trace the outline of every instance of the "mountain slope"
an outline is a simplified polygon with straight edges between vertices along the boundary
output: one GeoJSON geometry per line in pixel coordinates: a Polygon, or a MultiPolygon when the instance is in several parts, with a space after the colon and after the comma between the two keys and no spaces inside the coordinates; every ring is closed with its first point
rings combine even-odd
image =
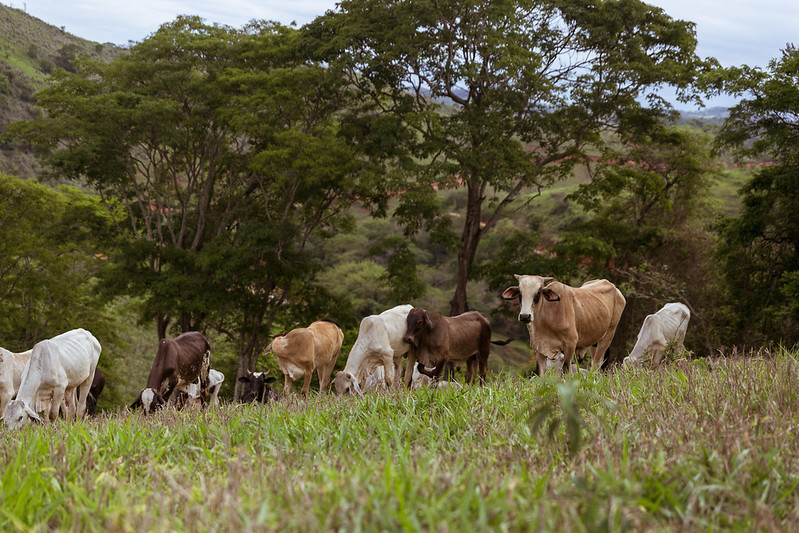
{"type": "MultiPolygon", "coordinates": [[[[57,68],[72,71],[75,58],[87,56],[95,59],[110,60],[125,53],[124,49],[108,44],[95,43],[77,37],[27,14],[21,10],[0,4],[0,133],[4,132],[9,122],[36,117],[35,93],[48,83],[52,72],[57,68]]],[[[35,177],[36,165],[32,154],[15,145],[0,145],[0,172],[26,178],[35,177]]]]}

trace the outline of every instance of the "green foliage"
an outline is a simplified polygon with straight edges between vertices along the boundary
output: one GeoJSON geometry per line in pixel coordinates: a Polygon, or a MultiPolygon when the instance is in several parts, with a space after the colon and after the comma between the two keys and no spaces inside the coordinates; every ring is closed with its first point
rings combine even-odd
{"type": "Polygon", "coordinates": [[[103,254],[110,232],[111,221],[98,199],[71,189],[54,190],[50,187],[0,174],[0,224],[3,228],[3,237],[0,241],[0,333],[4,348],[20,351],[28,349],[36,342],[75,327],[84,327],[101,337],[111,329],[103,312],[103,304],[94,293],[95,276],[105,263],[103,254]]]}
{"type": "Polygon", "coordinates": [[[725,220],[720,229],[724,240],[719,254],[725,264],[725,271],[732,299],[737,303],[731,313],[737,316],[736,342],[764,342],[769,339],[791,344],[799,341],[799,325],[795,311],[797,306],[795,280],[799,267],[799,226],[795,212],[799,196],[799,137],[796,132],[797,116],[799,112],[799,50],[789,45],[779,58],[770,62],[767,71],[745,67],[738,69],[727,69],[718,73],[715,81],[729,91],[745,97],[733,108],[718,137],[718,146],[732,149],[738,158],[763,155],[771,157],[771,162],[759,168],[752,179],[741,189],[742,211],[739,217],[725,220]]]}
{"type": "Polygon", "coordinates": [[[492,375],[487,386],[448,390],[391,391],[354,398],[327,394],[288,398],[272,405],[223,405],[217,410],[162,411],[150,416],[122,411],[75,423],[63,422],[0,434],[5,467],[0,474],[0,525],[4,530],[71,529],[106,531],[121,528],[180,531],[197,530],[511,530],[584,531],[621,530],[790,530],[799,498],[799,443],[789,437],[797,426],[799,365],[795,354],[783,351],[678,363],[654,372],[637,370],[591,376],[581,382],[521,378],[511,374],[492,375]],[[555,413],[578,421],[583,439],[575,453],[568,453],[564,442],[530,431],[530,407],[540,402],[553,404],[555,413]]]}
{"type": "MultiPolygon", "coordinates": [[[[410,236],[442,219],[435,190],[467,189],[458,252],[457,284],[450,311],[454,314],[467,310],[466,288],[483,234],[489,232],[524,187],[549,185],[565,178],[588,149],[604,142],[600,134],[612,123],[626,140],[650,129],[667,114],[668,104],[654,92],[662,84],[674,84],[687,94],[696,71],[707,66],[694,55],[695,41],[692,24],[671,19],[661,10],[636,1],[604,2],[587,6],[573,2],[486,1],[452,2],[385,2],[373,0],[347,0],[303,30],[310,47],[348,78],[361,95],[355,115],[360,125],[388,120],[398,136],[395,160],[401,165],[408,183],[395,211],[410,236]],[[639,103],[648,99],[653,106],[646,108],[639,103]]],[[[366,134],[380,144],[384,136],[382,127],[366,134]]]]}

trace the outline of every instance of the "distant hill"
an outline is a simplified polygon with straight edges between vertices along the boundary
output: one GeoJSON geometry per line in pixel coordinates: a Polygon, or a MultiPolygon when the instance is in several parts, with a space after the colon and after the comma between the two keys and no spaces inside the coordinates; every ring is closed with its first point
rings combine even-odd
{"type": "MultiPolygon", "coordinates": [[[[79,38],[29,15],[21,10],[0,4],[0,133],[4,132],[11,121],[34,118],[37,112],[35,108],[35,93],[49,83],[51,73],[58,68],[70,71],[74,70],[73,61],[79,57],[89,57],[97,59],[111,60],[125,53],[125,49],[109,44],[96,43],[79,38]]],[[[34,177],[37,173],[37,166],[33,155],[17,146],[0,145],[0,172],[26,178],[34,177]]]]}

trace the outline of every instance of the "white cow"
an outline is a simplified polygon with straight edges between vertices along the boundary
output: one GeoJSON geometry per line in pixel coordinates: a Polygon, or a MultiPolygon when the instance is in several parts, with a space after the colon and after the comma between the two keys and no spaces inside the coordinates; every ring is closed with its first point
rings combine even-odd
{"type": "Polygon", "coordinates": [[[385,368],[384,382],[389,387],[398,382],[402,376],[401,364],[403,356],[408,355],[408,360],[405,378],[406,385],[410,385],[411,369],[415,362],[411,345],[403,341],[408,313],[413,307],[409,305],[400,305],[377,315],[366,316],[361,322],[358,336],[350,352],[344,369],[336,374],[333,383],[339,395],[350,392],[362,394],[361,384],[365,384],[366,378],[380,366],[385,368]]]}
{"type": "Polygon", "coordinates": [[[0,347],[0,413],[2,413],[8,403],[14,396],[19,388],[23,371],[25,366],[30,358],[32,350],[19,353],[12,352],[0,347]]]}
{"type": "Polygon", "coordinates": [[[3,413],[5,425],[13,430],[27,423],[29,419],[42,421],[34,409],[38,409],[37,399],[42,402],[41,406],[47,421],[57,417],[60,408],[68,419],[84,417],[86,407],[86,402],[101,352],[101,346],[95,337],[87,331],[79,328],[38,343],[33,347],[30,359],[24,369],[16,399],[8,403],[3,413]],[[67,404],[66,398],[71,399],[67,404]]]}
{"type": "MultiPolygon", "coordinates": [[[[224,379],[224,373],[214,369],[209,369],[209,374],[208,389],[210,397],[210,401],[211,405],[218,406],[219,402],[218,397],[219,390],[224,379]]],[[[198,377],[198,380],[190,384],[187,388],[186,392],[187,394],[186,405],[201,404],[200,395],[200,381],[198,377]]]]}
{"type": "Polygon", "coordinates": [[[682,348],[690,317],[690,310],[682,303],[669,303],[654,314],[648,315],[645,319],[638,335],[637,341],[630,354],[623,361],[623,367],[645,364],[650,361],[652,366],[656,367],[660,364],[668,343],[674,342],[675,348],[682,348]]]}

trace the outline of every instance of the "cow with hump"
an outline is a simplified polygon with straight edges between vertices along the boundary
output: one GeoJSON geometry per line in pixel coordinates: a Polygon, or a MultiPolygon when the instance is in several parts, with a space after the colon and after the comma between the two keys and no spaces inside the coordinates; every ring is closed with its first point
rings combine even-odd
{"type": "Polygon", "coordinates": [[[409,387],[414,361],[411,346],[402,339],[406,329],[407,317],[413,306],[405,304],[397,306],[379,314],[367,316],[361,321],[358,336],[348,356],[345,368],[337,373],[333,381],[334,387],[339,394],[355,393],[362,395],[367,377],[373,374],[378,367],[383,367],[383,380],[387,388],[400,382],[402,375],[402,358],[407,355],[408,361],[405,378],[405,382],[409,387]]]}
{"type": "Polygon", "coordinates": [[[182,397],[187,396],[190,385],[199,379],[200,383],[200,398],[202,405],[206,404],[208,396],[210,361],[210,344],[200,332],[192,331],[184,333],[173,339],[160,339],[156,355],[149,374],[146,386],[131,405],[131,409],[142,408],[145,413],[152,413],[163,405],[177,406],[182,397]]]}
{"type": "Polygon", "coordinates": [[[519,320],[527,325],[531,346],[536,358],[539,374],[543,374],[550,360],[557,360],[562,352],[564,371],[569,371],[575,353],[581,358],[590,347],[596,346],[592,354],[592,366],[597,369],[602,366],[606,352],[614,336],[626,303],[625,296],[608,280],[591,280],[576,288],[553,280],[553,278],[534,275],[515,275],[519,285],[506,288],[502,295],[503,300],[520,300],[519,320]]]}
{"type": "Polygon", "coordinates": [[[6,426],[13,429],[22,426],[32,419],[37,422],[43,421],[36,412],[40,406],[46,420],[56,419],[60,410],[69,419],[81,418],[85,415],[87,399],[101,352],[101,345],[89,331],[79,328],[40,342],[33,347],[29,361],[25,366],[15,400],[9,401],[2,415],[6,426]],[[67,398],[73,399],[68,404],[67,398]]]}
{"type": "Polygon", "coordinates": [[[636,364],[640,365],[650,362],[652,367],[659,366],[669,342],[673,342],[676,349],[682,349],[690,317],[690,311],[687,306],[681,303],[669,303],[655,313],[646,317],[639,332],[636,343],[631,352],[623,361],[623,366],[628,367],[636,364]]]}
{"type": "Polygon", "coordinates": [[[447,362],[459,364],[465,363],[467,367],[466,376],[467,383],[472,383],[475,373],[475,364],[479,369],[480,384],[484,384],[487,371],[487,362],[491,343],[503,345],[512,341],[491,341],[491,324],[486,317],[477,311],[471,311],[452,317],[445,317],[438,311],[429,312],[420,308],[413,308],[408,315],[403,340],[414,348],[418,371],[437,380],[447,362]],[[425,367],[435,369],[429,373],[425,367]]]}
{"type": "Polygon", "coordinates": [[[340,349],[344,338],[342,330],[336,323],[329,320],[319,320],[312,323],[306,328],[297,328],[290,331],[285,335],[277,336],[265,350],[265,354],[273,350],[281,370],[284,374],[284,395],[289,395],[293,381],[300,378],[304,379],[301,391],[303,395],[308,393],[313,371],[316,370],[319,378],[320,391],[324,391],[327,386],[340,349]]]}

